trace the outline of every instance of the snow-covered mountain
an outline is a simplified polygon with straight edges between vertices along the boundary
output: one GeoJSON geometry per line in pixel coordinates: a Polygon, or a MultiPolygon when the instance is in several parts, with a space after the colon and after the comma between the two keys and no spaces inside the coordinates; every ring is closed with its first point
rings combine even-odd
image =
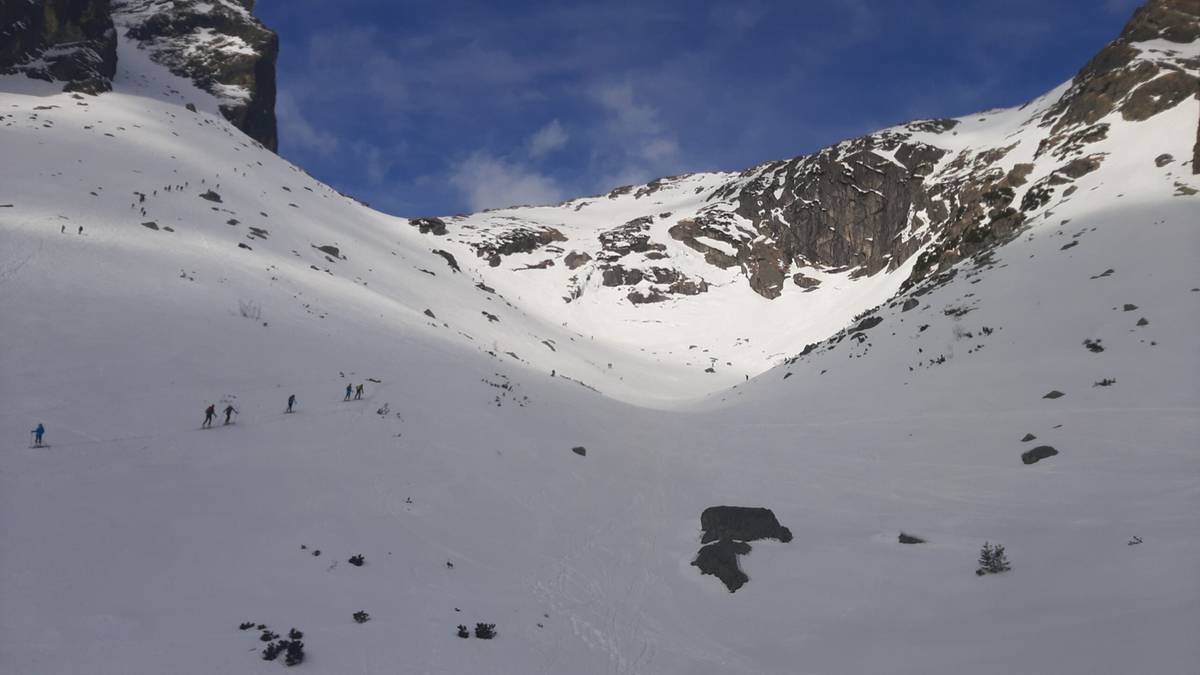
{"type": "Polygon", "coordinates": [[[805,156],[732,172],[673,177],[551,206],[525,206],[443,218],[393,218],[338,193],[272,153],[274,35],[253,18],[251,2],[88,2],[46,2],[60,21],[16,3],[0,8],[20,46],[1,53],[0,149],[0,437],[9,439],[0,457],[0,671],[18,673],[268,673],[256,625],[304,631],[307,671],[559,673],[1193,672],[1200,615],[1200,475],[1195,471],[1200,424],[1200,200],[1200,7],[1192,0],[1152,0],[1070,81],[1021,107],[900,125],[805,156]],[[1014,570],[976,578],[976,557],[985,540],[1006,545],[1014,570]],[[237,424],[199,431],[205,406],[236,407],[237,424]],[[496,640],[458,639],[455,627],[495,622],[496,640]],[[25,448],[28,430],[44,422],[50,448],[25,448]],[[346,384],[365,384],[365,401],[342,401],[346,384]],[[299,396],[298,414],[282,414],[288,394],[299,396]],[[721,506],[766,507],[773,513],[714,510],[721,506]],[[902,529],[927,543],[897,544],[902,529]]]}

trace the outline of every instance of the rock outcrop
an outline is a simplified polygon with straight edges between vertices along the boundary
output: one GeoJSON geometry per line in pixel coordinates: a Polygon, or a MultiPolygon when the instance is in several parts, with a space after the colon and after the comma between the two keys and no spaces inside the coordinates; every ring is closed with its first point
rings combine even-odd
{"type": "Polygon", "coordinates": [[[738,567],[737,556],[748,554],[753,548],[746,542],[764,539],[774,539],[785,543],[791,541],[792,535],[789,529],[781,525],[772,511],[766,508],[723,506],[705,508],[701,516],[701,526],[704,532],[701,541],[703,545],[692,564],[700,569],[702,574],[716,575],[732,593],[749,581],[748,576],[738,567]]]}
{"type": "Polygon", "coordinates": [[[166,67],[176,75],[187,78],[218,99],[221,112],[234,125],[266,147],[274,151],[278,144],[275,113],[276,83],[275,69],[278,50],[278,37],[253,16],[254,0],[112,0],[113,19],[125,36],[135,41],[148,52],[152,60],[166,67]]]}
{"type": "Polygon", "coordinates": [[[8,0],[0,4],[0,73],[23,73],[32,78],[64,83],[64,90],[96,94],[110,90],[116,67],[116,51],[117,41],[108,0],[8,0]]]}
{"type": "Polygon", "coordinates": [[[271,150],[277,150],[277,128],[275,115],[277,36],[253,16],[254,0],[7,0],[0,4],[0,73],[23,73],[33,78],[64,83],[64,89],[95,94],[111,90],[116,69],[118,32],[139,44],[158,63],[216,97],[222,114],[239,129],[271,150]]]}

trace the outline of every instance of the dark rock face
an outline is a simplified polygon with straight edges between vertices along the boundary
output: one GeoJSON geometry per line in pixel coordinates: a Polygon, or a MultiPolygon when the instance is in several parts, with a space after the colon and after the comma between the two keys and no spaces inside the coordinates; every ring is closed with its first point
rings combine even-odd
{"type": "Polygon", "coordinates": [[[568,239],[554,227],[522,227],[494,231],[488,239],[470,243],[477,255],[488,260],[490,266],[496,267],[500,265],[504,256],[520,253],[529,253],[555,242],[563,242],[568,239]]]}
{"type": "Polygon", "coordinates": [[[701,541],[702,547],[692,565],[700,568],[702,574],[716,575],[732,593],[749,581],[748,576],[739,569],[736,556],[748,554],[752,547],[746,542],[762,539],[775,539],[787,543],[793,538],[790,530],[780,524],[771,510],[765,508],[714,506],[703,510],[701,517],[701,526],[704,531],[701,541]]]}
{"type": "Polygon", "coordinates": [[[751,550],[751,546],[743,542],[727,540],[722,540],[702,547],[692,565],[700,568],[702,574],[717,576],[726,586],[730,592],[735,592],[749,581],[749,577],[738,567],[737,556],[748,554],[751,550]]]}
{"type": "Polygon", "coordinates": [[[276,84],[275,69],[278,51],[278,37],[253,16],[254,0],[230,0],[226,2],[205,2],[198,0],[112,0],[113,19],[128,38],[137,41],[155,62],[165,66],[176,75],[190,79],[200,88],[217,97],[222,114],[242,131],[272,151],[277,150],[278,140],[275,114],[276,84]]]}
{"type": "Polygon", "coordinates": [[[564,260],[565,263],[568,268],[573,270],[578,268],[592,259],[589,254],[572,251],[573,252],[568,253],[564,260]]]}
{"type": "Polygon", "coordinates": [[[1022,453],[1021,457],[1024,464],[1028,465],[1036,463],[1041,460],[1059,454],[1054,447],[1042,445],[1044,446],[1038,446],[1026,452],[1022,453]]]}
{"type": "Polygon", "coordinates": [[[96,94],[110,90],[116,66],[116,37],[108,0],[7,0],[0,4],[0,73],[22,72],[32,78],[65,83],[64,90],[96,94]]]}
{"type": "Polygon", "coordinates": [[[741,541],[752,541],[760,539],[776,539],[785,543],[791,541],[792,535],[789,529],[781,525],[772,511],[766,508],[721,506],[714,506],[703,510],[701,517],[701,527],[704,532],[701,543],[706,543],[722,539],[731,539],[741,541]]]}
{"type": "Polygon", "coordinates": [[[572,452],[580,456],[586,456],[586,448],[582,446],[576,446],[572,448],[572,452]]]}
{"type": "Polygon", "coordinates": [[[434,217],[428,218],[413,218],[408,221],[410,225],[418,228],[421,234],[432,234],[436,236],[444,236],[447,232],[446,223],[442,219],[434,217]]]}
{"type": "Polygon", "coordinates": [[[446,251],[438,249],[431,251],[445,259],[453,272],[461,272],[459,265],[453,255],[446,251]]]}

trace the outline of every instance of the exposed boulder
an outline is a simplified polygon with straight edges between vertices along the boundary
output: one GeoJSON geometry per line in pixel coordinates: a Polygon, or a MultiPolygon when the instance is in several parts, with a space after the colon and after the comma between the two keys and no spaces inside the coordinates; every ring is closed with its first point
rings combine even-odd
{"type": "Polygon", "coordinates": [[[703,545],[692,565],[700,568],[702,574],[716,575],[732,593],[737,590],[750,579],[738,566],[737,556],[749,553],[752,547],[746,542],[762,539],[776,539],[785,543],[793,539],[790,530],[780,524],[771,510],[765,508],[714,506],[703,510],[701,517],[701,526],[704,531],[701,541],[703,545]]]}
{"type": "Polygon", "coordinates": [[[445,221],[439,218],[432,217],[426,218],[413,218],[409,219],[409,224],[414,227],[417,227],[421,234],[432,234],[436,236],[444,236],[447,232],[445,221]]]}
{"type": "Polygon", "coordinates": [[[572,270],[576,269],[592,259],[591,255],[585,252],[580,252],[572,251],[564,257],[564,262],[567,267],[572,270]]]}
{"type": "Polygon", "coordinates": [[[1021,458],[1024,464],[1028,465],[1036,463],[1041,460],[1059,454],[1057,450],[1049,445],[1038,446],[1021,454],[1021,458]]]}
{"type": "Polygon", "coordinates": [[[926,543],[925,539],[912,535],[908,534],[904,532],[900,532],[898,539],[899,543],[904,544],[919,544],[926,543]]]}
{"type": "Polygon", "coordinates": [[[716,576],[723,582],[730,592],[735,592],[749,581],[749,577],[740,569],[737,559],[739,555],[744,555],[750,553],[752,547],[744,542],[728,540],[723,540],[703,546],[700,550],[696,558],[691,564],[699,568],[702,574],[716,576]]]}
{"type": "Polygon", "coordinates": [[[461,272],[459,265],[453,255],[446,251],[438,249],[434,249],[432,252],[442,257],[447,263],[454,273],[461,272]]]}
{"type": "Polygon", "coordinates": [[[791,541],[792,535],[789,529],[781,525],[772,511],[766,508],[756,507],[715,506],[704,509],[701,516],[701,527],[704,532],[700,543],[706,543],[720,539],[731,539],[741,541],[752,541],[760,539],[776,539],[785,543],[791,541]]]}

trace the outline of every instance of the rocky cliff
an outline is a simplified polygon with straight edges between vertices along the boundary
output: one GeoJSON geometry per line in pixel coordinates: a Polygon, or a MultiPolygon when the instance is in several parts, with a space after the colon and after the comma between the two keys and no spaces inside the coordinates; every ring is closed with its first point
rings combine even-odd
{"type": "MultiPolygon", "coordinates": [[[[843,142],[810,155],[761,164],[735,175],[702,174],[670,177],[559,205],[561,215],[547,218],[518,208],[462,221],[468,242],[495,267],[504,255],[526,253],[537,248],[506,249],[493,243],[514,239],[549,244],[539,233],[606,203],[642,202],[643,206],[614,207],[628,216],[583,242],[559,227],[538,269],[553,267],[558,257],[575,273],[563,297],[569,302],[581,296],[589,278],[599,278],[604,286],[628,287],[627,299],[639,303],[708,292],[704,274],[665,246],[672,239],[698,255],[712,270],[739,270],[756,293],[771,300],[793,285],[803,292],[819,286],[822,274],[845,272],[856,278],[899,268],[916,257],[907,286],[1013,237],[1027,220],[1078,190],[1074,183],[1101,166],[1108,154],[1096,150],[1116,124],[1143,122],[1199,95],[1200,0],[1151,0],[1134,13],[1118,38],[1099,51],[1067,84],[1019,108],[991,111],[964,118],[916,121],[843,142]],[[690,192],[703,198],[698,207],[658,213],[690,192]],[[1009,131],[980,133],[978,123],[1009,131]]],[[[1200,129],[1198,135],[1191,171],[1200,170],[1200,129]]]]}
{"type": "Polygon", "coordinates": [[[32,78],[63,83],[66,90],[96,93],[110,90],[116,66],[116,38],[108,0],[10,0],[0,4],[0,73],[23,73],[32,78]]]}
{"type": "Polygon", "coordinates": [[[118,30],[123,38],[135,41],[152,59],[216,97],[222,114],[241,130],[273,151],[277,148],[275,69],[279,38],[254,17],[252,0],[10,0],[0,3],[0,73],[24,73],[30,77],[64,84],[66,90],[96,93],[110,90],[116,70],[118,30]]]}
{"type": "Polygon", "coordinates": [[[269,149],[277,150],[277,129],[274,111],[276,92],[275,68],[278,51],[278,37],[253,16],[254,0],[113,0],[113,17],[124,36],[137,42],[158,63],[167,67],[176,75],[187,78],[217,98],[223,115],[237,127],[269,149]]]}

